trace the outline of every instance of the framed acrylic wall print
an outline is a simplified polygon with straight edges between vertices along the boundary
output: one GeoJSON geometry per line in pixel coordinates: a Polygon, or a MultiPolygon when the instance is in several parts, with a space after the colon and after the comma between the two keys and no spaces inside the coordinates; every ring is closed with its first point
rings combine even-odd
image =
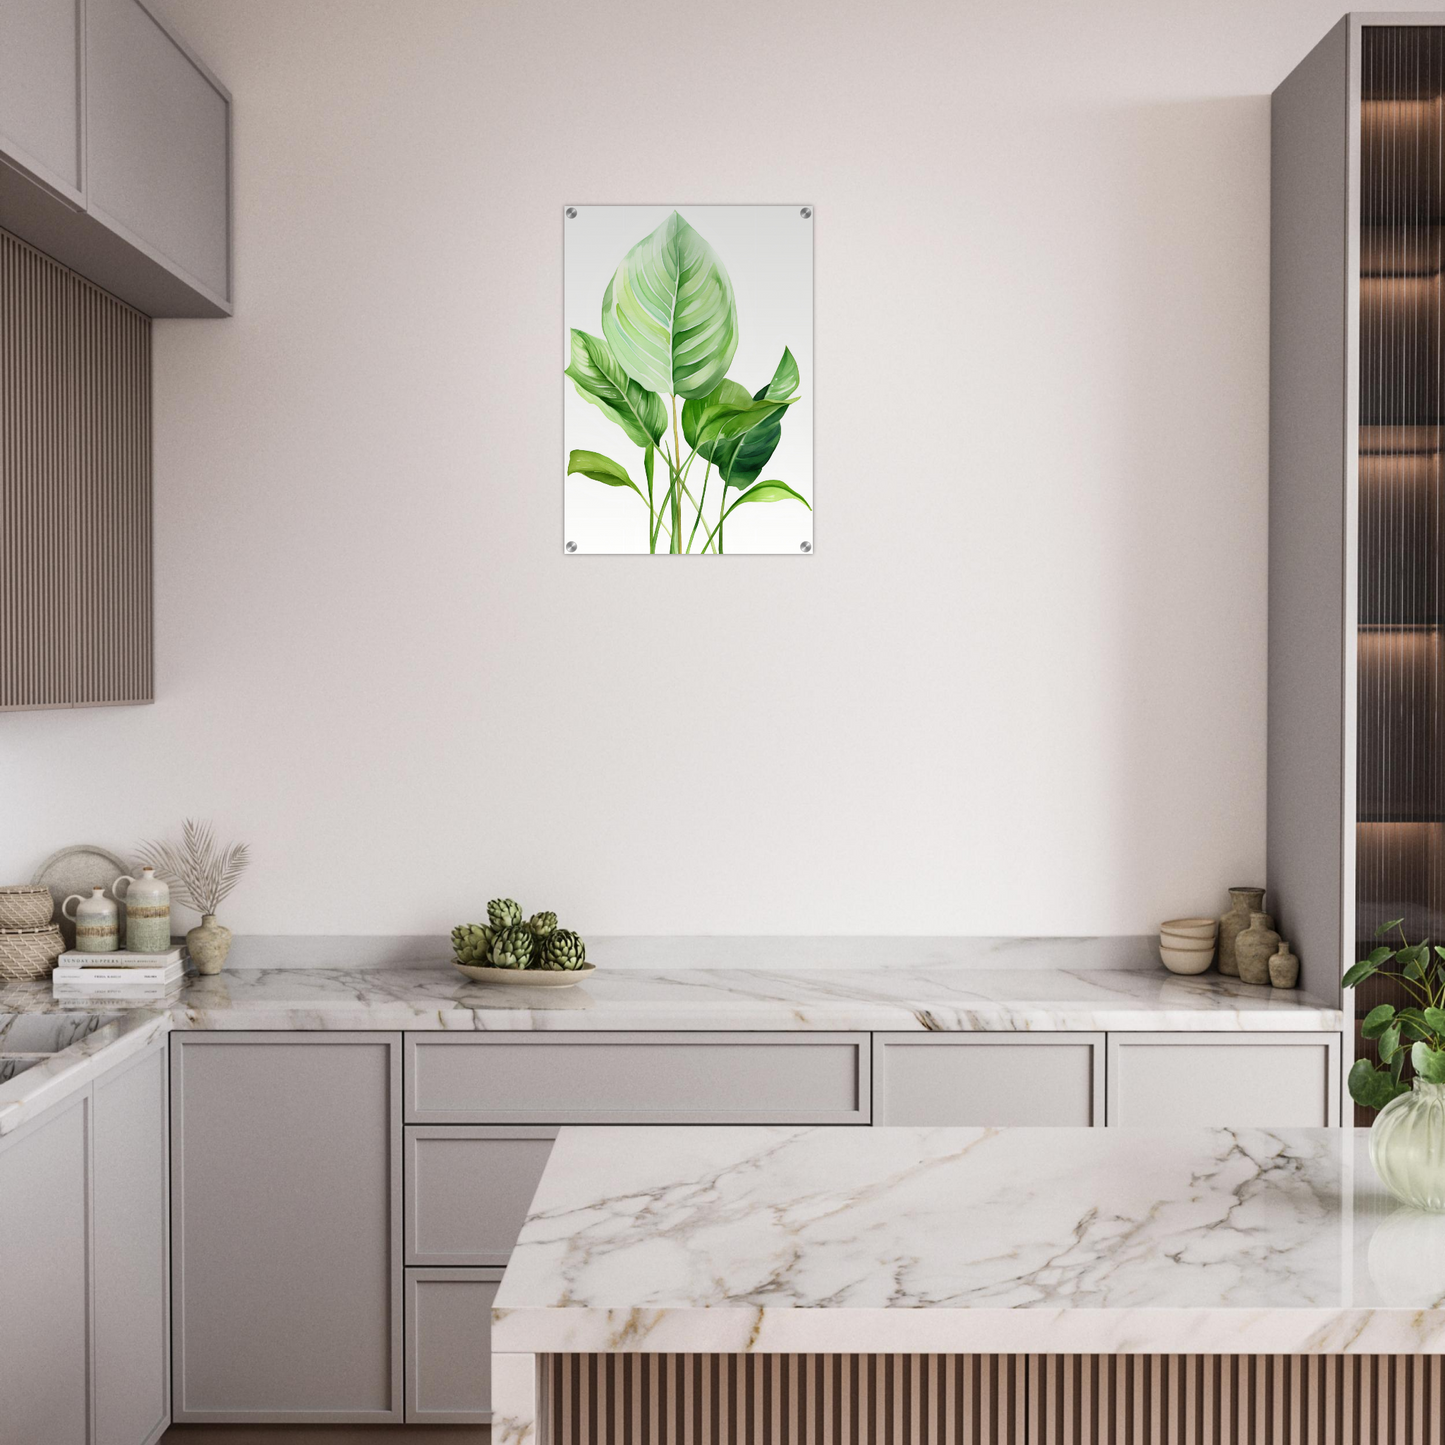
{"type": "Polygon", "coordinates": [[[568,553],[723,555],[731,553],[804,555],[813,549],[813,211],[797,206],[571,206],[564,217],[564,544],[568,553]]]}

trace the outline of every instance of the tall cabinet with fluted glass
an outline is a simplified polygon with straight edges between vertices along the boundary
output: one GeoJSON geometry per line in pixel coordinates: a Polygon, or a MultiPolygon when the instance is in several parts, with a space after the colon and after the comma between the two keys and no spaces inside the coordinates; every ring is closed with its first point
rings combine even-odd
{"type": "MultiPolygon", "coordinates": [[[[1387,921],[1399,918],[1411,942],[1445,936],[1445,529],[1441,460],[1445,421],[1445,330],[1442,326],[1442,238],[1445,222],[1445,13],[1346,15],[1274,93],[1272,110],[1271,359],[1268,883],[1281,930],[1302,956],[1302,985],[1315,995],[1339,1000],[1359,1018],[1377,1002],[1404,1002],[1377,978],[1341,998],[1340,975],[1387,921]]],[[[1352,1026],[1353,1057],[1373,1057],[1374,1046],[1352,1026]]]]}

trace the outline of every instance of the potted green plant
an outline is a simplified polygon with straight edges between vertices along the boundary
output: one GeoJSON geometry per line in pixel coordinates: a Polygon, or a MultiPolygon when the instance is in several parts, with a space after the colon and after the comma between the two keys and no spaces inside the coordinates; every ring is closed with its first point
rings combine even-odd
{"type": "Polygon", "coordinates": [[[1394,978],[1411,1002],[1403,1008],[1384,1002],[1369,1010],[1360,1024],[1364,1038],[1377,1040],[1379,1064],[1361,1058],[1352,1065],[1347,1082],[1351,1098],[1363,1107],[1379,1111],[1370,1132],[1371,1163],[1388,1190],[1405,1204],[1433,1212],[1445,1212],[1445,947],[1409,943],[1401,919],[1393,919],[1376,930],[1377,939],[1398,931],[1402,945],[1396,949],[1382,944],[1344,973],[1343,986],[1353,988],[1376,974],[1394,978]],[[1413,1077],[1404,1077],[1407,1060],[1413,1077]]]}

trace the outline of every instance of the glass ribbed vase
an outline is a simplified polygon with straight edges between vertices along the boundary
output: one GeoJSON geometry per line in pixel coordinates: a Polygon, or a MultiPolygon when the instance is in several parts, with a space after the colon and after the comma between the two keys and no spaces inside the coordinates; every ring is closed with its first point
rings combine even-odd
{"type": "Polygon", "coordinates": [[[1394,1099],[1379,1112],[1370,1134],[1370,1159],[1377,1174],[1392,1196],[1415,1208],[1445,1214],[1445,1084],[1435,1084],[1416,1078],[1411,1091],[1394,1099]]]}

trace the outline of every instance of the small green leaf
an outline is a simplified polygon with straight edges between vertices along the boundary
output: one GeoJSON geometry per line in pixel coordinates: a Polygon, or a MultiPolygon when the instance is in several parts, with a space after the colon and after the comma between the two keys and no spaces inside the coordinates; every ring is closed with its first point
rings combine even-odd
{"type": "Polygon", "coordinates": [[[1390,1076],[1398,1083],[1402,1079],[1403,1070],[1407,1057],[1407,1051],[1402,1049],[1395,1054],[1389,1067],[1390,1076]]]}
{"type": "Polygon", "coordinates": [[[1425,982],[1427,975],[1420,958],[1420,947],[1407,951],[1402,949],[1397,956],[1397,961],[1401,962],[1404,976],[1418,982],[1425,982]]]}
{"type": "Polygon", "coordinates": [[[1437,1007],[1426,1007],[1422,1015],[1425,1024],[1434,1034],[1445,1034],[1445,1011],[1437,1007]]]}
{"type": "Polygon", "coordinates": [[[1363,1107],[1375,1109],[1381,1108],[1400,1093],[1405,1091],[1405,1086],[1393,1079],[1388,1071],[1376,1068],[1368,1059],[1360,1059],[1352,1066],[1347,1079],[1348,1090],[1352,1099],[1363,1107]]]}
{"type": "Polygon", "coordinates": [[[1424,1042],[1416,1042],[1411,1049],[1411,1062],[1417,1075],[1429,1082],[1436,1083],[1445,1083],[1445,1049],[1436,1049],[1424,1042]]]}
{"type": "Polygon", "coordinates": [[[1397,1021],[1388,1026],[1380,1036],[1378,1046],[1380,1059],[1384,1063],[1389,1063],[1397,1054],[1402,1052],[1400,1038],[1401,1028],[1397,1021]]]}
{"type": "Polygon", "coordinates": [[[800,381],[798,367],[790,350],[786,347],[769,385],[756,395],[758,399],[792,402],[798,390],[800,381]]]}
{"type": "Polygon", "coordinates": [[[1375,936],[1380,937],[1398,927],[1404,922],[1403,918],[1398,918],[1382,923],[1375,931],[1375,936]]]}
{"type": "Polygon", "coordinates": [[[1441,960],[1445,960],[1445,948],[1437,944],[1434,948],[1435,953],[1441,960]]]}
{"type": "Polygon", "coordinates": [[[810,504],[798,493],[780,481],[768,481],[759,483],[742,493],[732,504],[724,515],[728,515],[739,506],[748,502],[774,502],[789,499],[799,500],[811,511],[810,504]]]}
{"type": "Polygon", "coordinates": [[[659,440],[666,426],[666,414],[661,398],[628,376],[615,359],[606,341],[574,328],[571,332],[571,362],[564,374],[572,380],[578,394],[622,428],[638,447],[648,447],[659,440]]]}
{"type": "Polygon", "coordinates": [[[1367,958],[1357,962],[1344,974],[1342,982],[1344,987],[1352,988],[1377,972],[1385,960],[1376,959],[1376,954],[1382,951],[1377,950],[1367,958]]]}
{"type": "Polygon", "coordinates": [[[645,503],[646,499],[636,484],[619,464],[600,454],[584,450],[574,450],[570,455],[567,475],[580,474],[610,486],[631,488],[645,503]]]}
{"type": "Polygon", "coordinates": [[[1400,1010],[1398,1016],[1404,1034],[1415,1039],[1426,1039],[1431,1037],[1432,1031],[1426,1021],[1426,1017],[1419,1009],[1407,1008],[1400,1010]]]}
{"type": "Polygon", "coordinates": [[[1361,1035],[1367,1039],[1378,1038],[1395,1018],[1396,1010],[1392,1004],[1381,1004],[1370,1010],[1361,1023],[1361,1035]]]}

